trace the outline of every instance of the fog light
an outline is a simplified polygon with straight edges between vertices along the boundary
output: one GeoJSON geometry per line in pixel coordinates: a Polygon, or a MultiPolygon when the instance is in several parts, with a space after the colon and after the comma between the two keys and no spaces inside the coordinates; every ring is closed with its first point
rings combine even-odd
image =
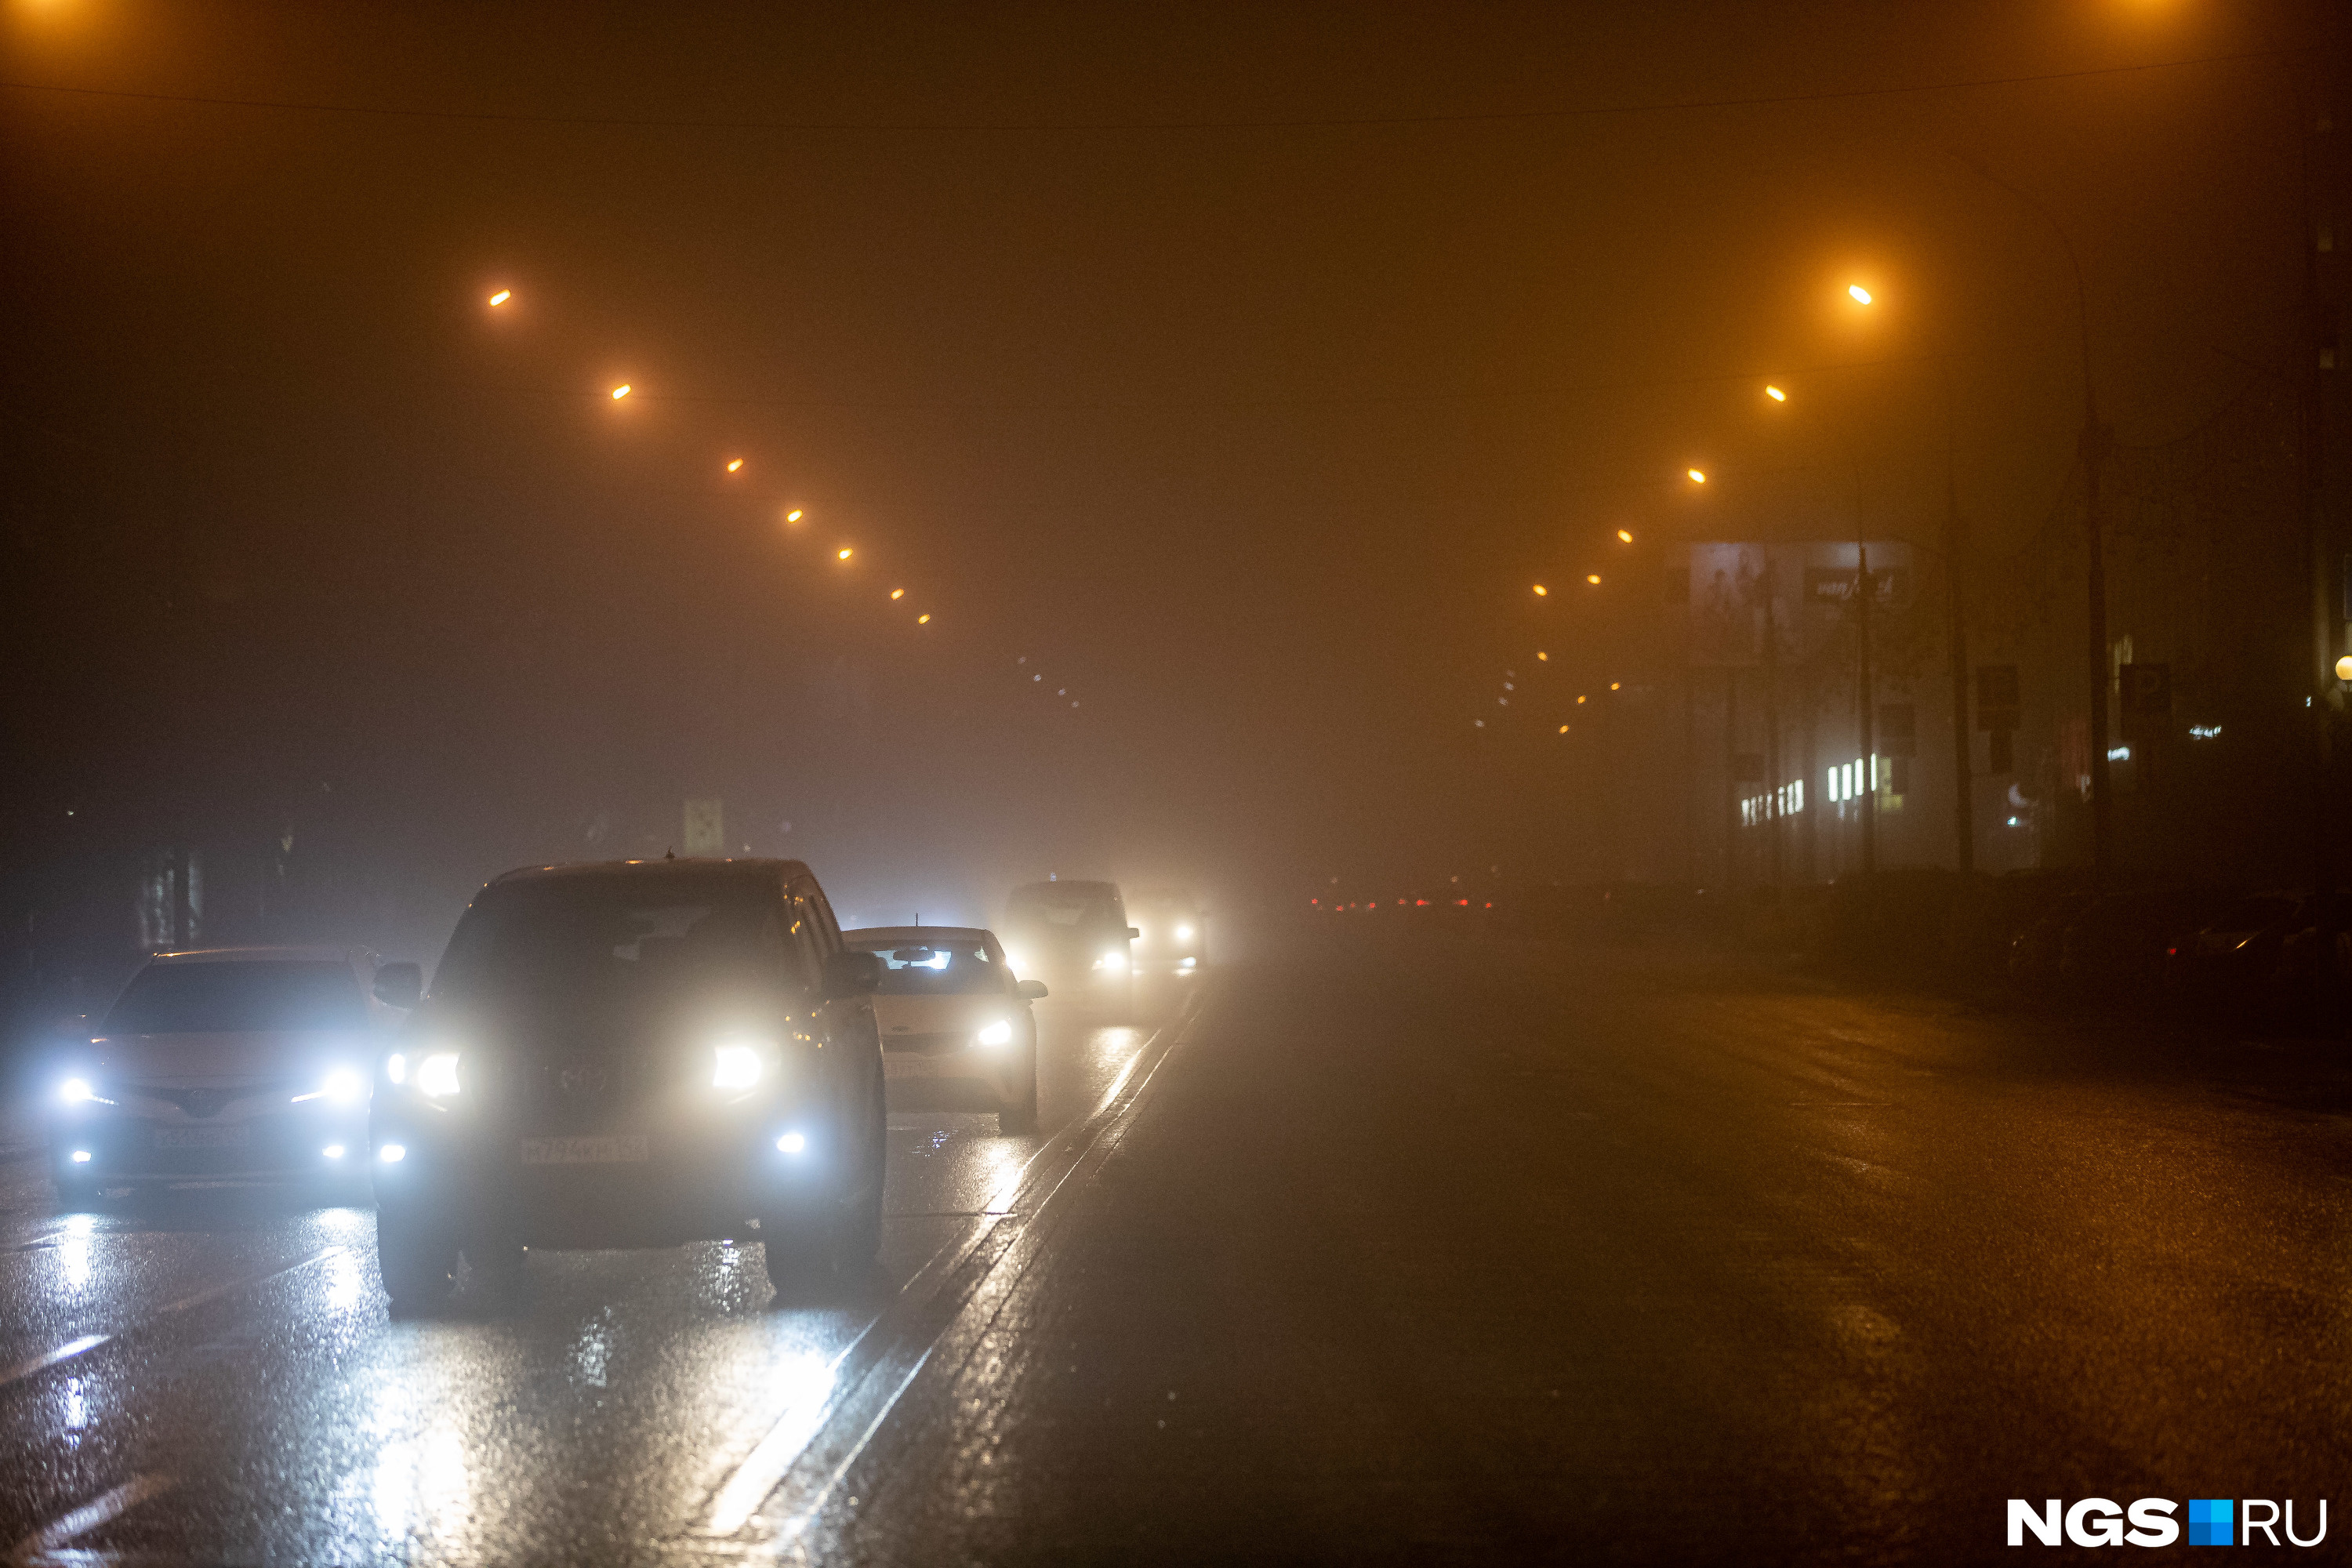
{"type": "Polygon", "coordinates": [[[91,1152],[85,1150],[76,1150],[71,1152],[71,1161],[76,1163],[89,1163],[92,1158],[91,1152]]]}
{"type": "Polygon", "coordinates": [[[399,1163],[404,1159],[406,1152],[404,1146],[396,1142],[382,1145],[377,1153],[381,1162],[388,1163],[399,1163]]]}
{"type": "Polygon", "coordinates": [[[1186,970],[1190,970],[1197,967],[1197,958],[1191,956],[1187,956],[1181,961],[1180,967],[1186,970]]]}
{"type": "Polygon", "coordinates": [[[806,1146],[805,1136],[798,1131],[789,1131],[776,1139],[776,1146],[780,1152],[795,1155],[804,1152],[806,1146]]]}
{"type": "Polygon", "coordinates": [[[322,1149],[322,1156],[331,1160],[339,1160],[345,1156],[346,1150],[344,1145],[338,1143],[326,1146],[322,1149]]]}

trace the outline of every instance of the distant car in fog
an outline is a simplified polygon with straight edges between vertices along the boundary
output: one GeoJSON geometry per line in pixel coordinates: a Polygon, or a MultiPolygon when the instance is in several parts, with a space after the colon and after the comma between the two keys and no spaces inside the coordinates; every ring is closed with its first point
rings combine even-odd
{"type": "Polygon", "coordinates": [[[1074,994],[1123,1005],[1132,998],[1132,942],[1139,933],[1129,922],[1118,886],[1108,881],[1055,879],[1019,886],[1011,892],[1002,931],[1005,947],[1019,975],[1038,977],[1074,994]]]}
{"type": "Polygon", "coordinates": [[[420,974],[415,963],[383,964],[364,951],[331,947],[254,947],[181,952],[156,955],[134,975],[92,1031],[59,1060],[47,1093],[47,1128],[53,1179],[62,1201],[86,1204],[105,1188],[191,1182],[328,1181],[365,1192],[369,1087],[375,1061],[398,1011],[415,1001],[420,974]]]}
{"type": "Polygon", "coordinates": [[[871,999],[884,968],[874,953],[845,948],[824,891],[799,861],[691,859],[551,867],[509,872],[483,888],[459,921],[427,994],[379,1066],[372,1128],[382,1279],[396,1307],[426,1307],[447,1292],[459,1257],[492,1279],[520,1268],[525,1248],[668,1246],[699,1238],[759,1238],[770,1277],[781,1290],[809,1287],[874,1258],[881,1233],[886,1123],[882,1065],[871,999]]]}
{"type": "Polygon", "coordinates": [[[846,946],[877,953],[887,966],[873,999],[887,1081],[905,1086],[910,1099],[942,1101],[946,1108],[995,1111],[1003,1134],[1033,1131],[1037,1120],[1037,1037],[1030,1003],[1048,994],[1042,981],[1017,978],[994,934],[983,929],[951,927],[896,927],[853,931],[844,934],[846,946]]]}
{"type": "Polygon", "coordinates": [[[1175,889],[1144,889],[1127,900],[1127,914],[1137,931],[1130,953],[1138,971],[1193,973],[1206,964],[1208,923],[1200,900],[1191,894],[1175,889]]]}

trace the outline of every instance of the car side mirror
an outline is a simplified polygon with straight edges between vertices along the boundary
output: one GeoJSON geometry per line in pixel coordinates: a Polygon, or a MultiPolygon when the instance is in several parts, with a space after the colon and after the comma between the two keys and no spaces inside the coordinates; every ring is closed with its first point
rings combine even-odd
{"type": "Polygon", "coordinates": [[[424,985],[421,966],[415,963],[393,963],[380,965],[375,972],[372,991],[376,998],[390,1006],[404,1010],[414,1009],[422,999],[424,985]]]}
{"type": "Polygon", "coordinates": [[[1130,939],[1140,939],[1142,933],[1139,928],[1129,926],[1126,930],[1126,936],[1130,939]]]}
{"type": "Polygon", "coordinates": [[[1042,1000],[1048,995],[1048,989],[1043,982],[1032,979],[1018,981],[1013,989],[1016,996],[1027,1001],[1042,1000]]]}
{"type": "Polygon", "coordinates": [[[870,952],[845,950],[833,954],[825,960],[823,974],[823,995],[826,1001],[849,999],[868,994],[878,989],[886,973],[884,962],[878,954],[870,952]]]}

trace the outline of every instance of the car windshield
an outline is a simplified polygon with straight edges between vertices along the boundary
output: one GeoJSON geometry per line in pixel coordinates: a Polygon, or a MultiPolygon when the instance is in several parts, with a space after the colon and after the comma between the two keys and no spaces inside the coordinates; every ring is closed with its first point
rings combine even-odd
{"type": "Polygon", "coordinates": [[[1039,884],[1016,889],[1010,899],[1010,910],[1016,919],[1055,926],[1070,927],[1112,923],[1114,907],[1108,890],[1099,884],[1039,884]]]}
{"type": "Polygon", "coordinates": [[[782,903],[772,885],[746,877],[635,876],[617,874],[520,881],[493,887],[479,896],[457,925],[436,977],[435,995],[458,1005],[561,1003],[570,1008],[623,1005],[770,981],[787,971],[790,941],[782,903]]]}
{"type": "Polygon", "coordinates": [[[363,1029],[369,1023],[367,1010],[351,965],[337,961],[271,961],[153,963],[138,974],[105,1017],[105,1033],[121,1036],[200,1033],[363,1029]]]}
{"type": "Polygon", "coordinates": [[[984,944],[966,940],[880,946],[860,943],[884,959],[886,970],[878,993],[887,995],[960,994],[1000,994],[1006,989],[1006,971],[992,961],[984,944]]]}

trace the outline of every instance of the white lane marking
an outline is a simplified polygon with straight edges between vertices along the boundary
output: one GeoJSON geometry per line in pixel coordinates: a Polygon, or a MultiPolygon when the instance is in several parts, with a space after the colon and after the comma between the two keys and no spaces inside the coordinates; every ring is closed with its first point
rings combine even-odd
{"type": "Polygon", "coordinates": [[[154,1310],[148,1317],[119,1332],[90,1334],[68,1342],[0,1373],[0,1388],[31,1376],[113,1341],[137,1332],[164,1317],[192,1308],[236,1290],[256,1286],[316,1264],[344,1250],[337,1247],[330,1247],[299,1260],[257,1275],[222,1281],[154,1310]]]}
{"type": "MultiPolygon", "coordinates": [[[[883,1314],[877,1314],[850,1348],[854,1351],[906,1304],[927,1302],[952,1272],[1010,1211],[1023,1183],[1050,1152],[1069,1155],[1031,1210],[1041,1215],[1067,1180],[1110,1131],[1127,1119],[1156,1071],[1204,1013],[1203,994],[1196,991],[1191,1006],[1132,1053],[1118,1079],[1093,1112],[1047,1142],[1004,1187],[988,1214],[933,1256],[883,1314]],[[917,1294],[918,1284],[935,1276],[930,1290],[917,1294]],[[1135,1073],[1148,1056],[1151,1059],[1139,1080],[1135,1073]]],[[[849,1391],[838,1389],[806,1416],[792,1411],[778,1426],[795,1428],[791,1438],[771,1445],[766,1437],[740,1468],[718,1492],[704,1531],[711,1535],[730,1535],[740,1530],[812,1446],[827,1423],[846,1407],[849,1391]]],[[[781,1528],[780,1534],[789,1539],[803,1532],[874,1438],[924,1367],[947,1329],[943,1327],[897,1377],[870,1418],[807,1500],[781,1528]]],[[[836,1368],[852,1354],[845,1351],[836,1368]]]]}
{"type": "MultiPolygon", "coordinates": [[[[12,1564],[34,1565],[51,1560],[51,1555],[74,1539],[112,1521],[144,1501],[176,1486],[176,1478],[158,1473],[142,1474],[67,1513],[18,1542],[6,1559],[12,1564]]],[[[84,1559],[97,1554],[74,1553],[84,1559]]]]}
{"type": "Polygon", "coordinates": [[[28,1377],[105,1342],[113,1336],[106,1334],[89,1334],[68,1342],[0,1373],[0,1386],[28,1377]]]}

